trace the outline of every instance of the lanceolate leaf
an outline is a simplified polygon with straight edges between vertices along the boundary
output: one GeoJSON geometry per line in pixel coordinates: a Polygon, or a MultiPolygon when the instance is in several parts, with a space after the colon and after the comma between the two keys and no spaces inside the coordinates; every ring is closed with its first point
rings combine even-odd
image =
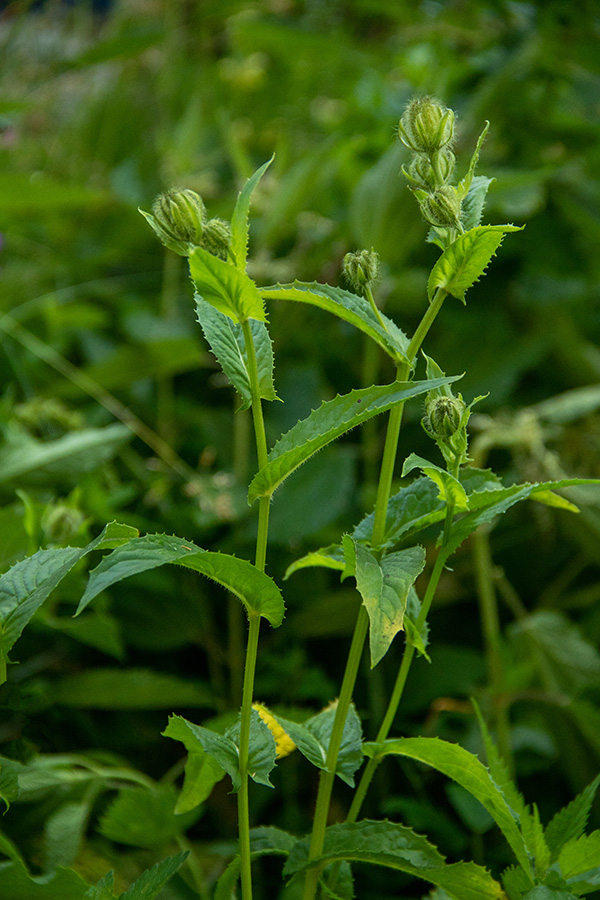
{"type": "Polygon", "coordinates": [[[529,850],[518,826],[518,815],[508,804],[503,792],[499,788],[491,776],[489,770],[472,754],[459,745],[443,741],[436,738],[404,738],[388,740],[379,745],[375,743],[366,743],[362,748],[367,756],[399,755],[411,758],[432,766],[458,783],[473,795],[485,808],[499,826],[525,872],[531,872],[531,864],[529,850]]]}
{"type": "Polygon", "coordinates": [[[543,497],[546,492],[558,490],[571,486],[586,484],[600,485],[600,479],[564,479],[559,481],[531,484],[514,485],[510,487],[496,490],[477,492],[469,497],[469,512],[460,518],[454,521],[446,549],[449,555],[454,552],[466,538],[482,524],[489,522],[498,515],[503,513],[512,506],[521,501],[530,498],[535,499],[535,495],[539,492],[543,497]]]}
{"type": "Polygon", "coordinates": [[[88,585],[77,609],[78,615],[94,597],[111,585],[129,576],[155,568],[168,563],[181,565],[199,572],[234,593],[240,600],[249,614],[258,614],[265,617],[275,628],[282,623],[285,609],[281,592],[271,578],[247,561],[222,553],[206,551],[178,537],[158,534],[135,538],[105,557],[90,574],[88,585]]]}
{"type": "Polygon", "coordinates": [[[324,403],[280,438],[269,454],[269,463],[254,476],[249,489],[249,503],[254,502],[258,497],[271,495],[278,486],[294,471],[315,453],[344,433],[396,405],[442,384],[454,381],[456,377],[412,382],[395,382],[389,385],[376,386],[354,391],[324,403]]]}
{"type": "MultiPolygon", "coordinates": [[[[248,360],[242,327],[201,297],[196,292],[196,305],[197,317],[206,339],[223,370],[242,398],[242,410],[251,407],[252,398],[250,378],[248,370],[248,360]]],[[[258,373],[258,382],[261,398],[270,401],[276,399],[273,378],[273,356],[272,345],[265,323],[251,319],[250,323],[255,349],[258,373]]]]}
{"type": "Polygon", "coordinates": [[[183,851],[158,863],[141,875],[125,892],[120,895],[119,900],[153,900],[184,863],[188,855],[188,851],[183,851]]]}
{"type": "Polygon", "coordinates": [[[577,797],[555,815],[546,828],[546,839],[552,855],[552,862],[556,859],[562,847],[570,841],[579,838],[584,832],[591,809],[592,804],[600,783],[600,775],[598,775],[591,784],[586,787],[577,797]]]}
{"type": "Polygon", "coordinates": [[[442,855],[424,838],[405,826],[389,822],[365,820],[357,823],[334,825],[326,830],[322,855],[309,861],[310,842],[308,838],[301,840],[292,848],[284,869],[284,875],[295,875],[308,868],[316,865],[320,866],[334,860],[348,860],[375,864],[402,871],[443,888],[454,900],[498,900],[502,895],[501,887],[485,869],[471,862],[465,863],[446,864],[442,855]]]}
{"type": "Polygon", "coordinates": [[[10,651],[32,617],[53,590],[75,565],[92,550],[118,546],[137,534],[137,530],[129,526],[112,523],[107,525],[100,535],[83,548],[62,548],[39,551],[32,556],[16,564],[0,578],[0,670],[2,672],[10,651]]]}
{"type": "Polygon", "coordinates": [[[482,276],[501,243],[506,233],[517,231],[522,229],[512,225],[501,225],[489,226],[474,227],[457,238],[442,254],[431,271],[428,283],[428,298],[432,299],[437,289],[440,288],[464,302],[466,291],[482,276]]]}
{"type": "Polygon", "coordinates": [[[189,258],[191,276],[198,294],[205,300],[237,324],[250,319],[265,321],[265,315],[261,296],[254,282],[243,272],[232,264],[219,259],[201,247],[196,247],[189,258]]]}
{"type": "Polygon", "coordinates": [[[304,283],[296,281],[292,284],[271,286],[260,288],[261,296],[267,300],[287,300],[311,304],[332,313],[365,333],[380,345],[385,352],[397,362],[407,362],[406,351],[409,340],[392,320],[381,314],[385,327],[382,327],[371,307],[370,303],[363,297],[337,287],[318,283],[304,283]]]}
{"type": "Polygon", "coordinates": [[[413,547],[399,552],[388,554],[379,562],[370,550],[346,537],[344,544],[349,551],[354,551],[356,584],[369,617],[369,625],[371,668],[377,665],[387,652],[395,636],[404,626],[404,614],[406,609],[408,592],[425,565],[425,550],[421,547],[413,547]]]}
{"type": "Polygon", "coordinates": [[[248,180],[238,196],[231,221],[231,253],[235,264],[241,271],[245,269],[248,248],[249,212],[252,194],[256,186],[274,159],[274,155],[260,167],[248,180]]]}

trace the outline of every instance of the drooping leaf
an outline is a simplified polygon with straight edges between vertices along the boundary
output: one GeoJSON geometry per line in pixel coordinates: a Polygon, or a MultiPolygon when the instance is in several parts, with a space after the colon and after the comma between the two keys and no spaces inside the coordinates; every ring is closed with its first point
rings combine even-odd
{"type": "Polygon", "coordinates": [[[295,572],[301,569],[311,567],[323,567],[343,571],[345,566],[343,551],[340,545],[335,544],[309,553],[295,561],[287,568],[283,579],[286,580],[295,572]]]}
{"type": "Polygon", "coordinates": [[[331,826],[326,830],[322,855],[309,861],[310,839],[304,839],[297,842],[291,851],[284,869],[284,875],[295,875],[313,866],[336,860],[349,860],[375,864],[402,871],[444,888],[454,900],[500,900],[502,893],[501,887],[485,869],[471,862],[446,864],[441,854],[423,837],[416,834],[408,827],[386,821],[364,821],[331,826]]]}
{"type": "Polygon", "coordinates": [[[244,271],[246,263],[248,247],[249,219],[249,212],[252,194],[258,183],[274,159],[274,155],[261,166],[248,180],[238,195],[231,221],[231,254],[237,268],[244,271]]]}
{"type": "Polygon", "coordinates": [[[85,900],[89,886],[74,869],[60,867],[48,875],[31,876],[22,862],[12,860],[7,862],[0,862],[0,895],[3,900],[85,900]]]}
{"type": "Polygon", "coordinates": [[[387,652],[396,634],[403,629],[404,615],[406,609],[408,593],[425,564],[425,550],[418,546],[384,556],[380,563],[372,552],[362,545],[353,541],[349,538],[345,538],[344,543],[345,550],[354,558],[356,583],[369,617],[369,631],[371,668],[377,665],[387,652]]]}
{"type": "Polygon", "coordinates": [[[184,851],[161,861],[145,872],[124,892],[120,895],[119,900],[153,900],[181,867],[188,856],[188,852],[184,851]]]}
{"type": "Polygon", "coordinates": [[[437,486],[439,490],[438,498],[446,504],[453,503],[457,512],[468,509],[468,500],[466,492],[459,480],[445,470],[415,454],[411,453],[404,463],[402,471],[403,478],[416,468],[421,469],[427,477],[431,479],[437,486]]]}
{"type": "MultiPolygon", "coordinates": [[[[291,738],[304,756],[319,769],[325,769],[328,749],[338,702],[332,704],[302,724],[296,723],[277,715],[276,720],[291,738]]],[[[360,721],[353,704],[350,704],[344,728],[336,766],[336,774],[347,784],[354,787],[354,776],[363,761],[362,746],[362,730],[360,721]]]]}
{"type": "Polygon", "coordinates": [[[235,266],[218,258],[203,248],[196,246],[189,258],[191,276],[198,294],[206,301],[238,324],[252,318],[264,323],[265,314],[261,295],[253,281],[243,272],[235,266]]]}
{"type": "Polygon", "coordinates": [[[239,598],[249,614],[258,614],[265,617],[275,628],[282,623],[285,609],[281,592],[271,578],[246,561],[230,555],[204,550],[178,537],[163,535],[147,535],[132,540],[109,555],[105,556],[99,565],[91,572],[87,588],[78,606],[77,613],[81,612],[94,597],[111,585],[132,575],[152,569],[165,564],[177,564],[197,571],[231,591],[239,598]]]}
{"type": "Polygon", "coordinates": [[[112,800],[100,819],[99,830],[103,835],[113,841],[131,846],[143,848],[159,847],[175,839],[191,826],[198,816],[197,812],[188,813],[184,816],[174,814],[177,797],[176,789],[170,784],[158,784],[150,788],[138,786],[121,789],[112,800]]]}
{"type": "MultiPolygon", "coordinates": [[[[184,785],[175,809],[176,813],[185,812],[194,808],[204,801],[210,794],[214,786],[224,777],[226,769],[209,750],[205,749],[204,731],[198,731],[202,728],[177,715],[171,715],[163,735],[182,742],[188,752],[188,760],[186,764],[184,785]]],[[[228,763],[235,772],[236,759],[229,744],[226,740],[223,746],[217,747],[217,753],[225,752],[228,763]]]]}
{"type": "Polygon", "coordinates": [[[137,530],[129,526],[112,523],[107,525],[100,535],[83,548],[61,548],[39,551],[32,556],[16,564],[0,577],[0,661],[5,664],[10,651],[35,613],[59,583],[83,557],[93,550],[119,546],[130,539],[132,535],[137,535],[137,530]]]}
{"type": "Polygon", "coordinates": [[[50,441],[40,441],[28,435],[15,439],[0,449],[0,484],[17,482],[40,483],[47,485],[48,481],[63,480],[75,481],[84,474],[107,462],[132,436],[130,429],[120,423],[98,428],[89,428],[72,432],[50,441]]]}
{"type": "Polygon", "coordinates": [[[138,709],[171,709],[175,707],[215,707],[214,693],[207,685],[149,669],[136,668],[116,669],[89,669],[59,678],[52,682],[52,698],[55,703],[75,708],[133,710],[138,709]]]}
{"type": "Polygon", "coordinates": [[[565,844],[580,837],[583,833],[587,824],[592,804],[600,783],[600,774],[579,794],[568,804],[556,813],[546,828],[546,839],[554,862],[558,857],[559,852],[565,844]]]}
{"type": "Polygon", "coordinates": [[[405,738],[388,740],[381,744],[367,743],[362,748],[367,756],[399,755],[408,757],[430,765],[455,781],[472,794],[484,807],[499,826],[525,872],[531,872],[529,851],[518,825],[518,814],[508,804],[504,794],[496,784],[487,768],[472,754],[459,745],[433,738],[405,738]]]}
{"type": "Polygon", "coordinates": [[[390,385],[380,385],[354,391],[324,403],[282,436],[269,453],[269,462],[252,480],[249,490],[249,503],[254,502],[258,497],[270,496],[285,479],[316,452],[351,429],[405,401],[428,391],[443,381],[449,383],[457,378],[449,378],[414,382],[395,382],[390,385]]]}
{"type": "Polygon", "coordinates": [[[461,235],[449,246],[439,258],[431,271],[428,282],[428,292],[430,301],[439,287],[464,303],[467,290],[482,276],[501,243],[505,234],[521,230],[521,228],[511,225],[485,225],[475,227],[461,235]]]}
{"type": "Polygon", "coordinates": [[[286,300],[307,303],[328,311],[362,331],[379,344],[386,353],[396,362],[407,362],[406,352],[409,340],[392,320],[381,314],[385,327],[382,327],[369,302],[364,298],[351,292],[327,284],[313,283],[304,283],[296,281],[292,284],[267,286],[259,290],[265,300],[286,300]]]}
{"type": "MultiPolygon", "coordinates": [[[[248,367],[248,359],[242,327],[202,298],[196,292],[196,305],[197,317],[205,336],[223,371],[242,398],[242,409],[250,408],[252,401],[251,385],[248,367]]],[[[276,399],[273,377],[273,353],[271,339],[264,323],[251,319],[250,326],[254,342],[258,375],[258,384],[261,398],[271,401],[276,399]]]]}
{"type": "MultiPolygon", "coordinates": [[[[276,745],[274,736],[258,712],[253,707],[251,714],[248,756],[248,773],[254,782],[273,788],[269,775],[276,763],[276,745]]],[[[239,750],[241,721],[239,716],[237,722],[226,731],[226,736],[234,741],[235,745],[239,750]]]]}

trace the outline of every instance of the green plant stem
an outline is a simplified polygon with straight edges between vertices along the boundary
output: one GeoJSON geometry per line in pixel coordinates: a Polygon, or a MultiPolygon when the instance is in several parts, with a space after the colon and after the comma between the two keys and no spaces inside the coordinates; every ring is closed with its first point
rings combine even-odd
{"type": "Polygon", "coordinates": [[[491,689],[493,698],[496,733],[499,751],[510,772],[514,772],[514,762],[510,740],[510,728],[508,711],[501,695],[504,679],[504,669],[501,650],[501,633],[497,600],[494,584],[494,568],[487,529],[479,528],[473,536],[473,557],[477,592],[491,689]]]}
{"type": "MultiPolygon", "coordinates": [[[[260,626],[260,615],[249,614],[249,628],[244,673],[240,729],[239,758],[240,787],[238,793],[238,819],[242,900],[251,900],[252,892],[248,787],[248,762],[249,740],[256,664],[260,626]]],[[[268,456],[263,414],[259,389],[255,348],[250,325],[247,319],[242,326],[248,361],[248,370],[252,396],[252,411],[256,441],[258,466],[259,470],[266,465],[268,456]]],[[[259,505],[259,514],[255,564],[260,571],[265,571],[269,515],[269,498],[261,498],[259,505]]]]}
{"type": "MultiPolygon", "coordinates": [[[[336,710],[326,758],[325,767],[321,772],[312,830],[309,858],[315,858],[322,852],[331,796],[343,733],[359,667],[363,648],[368,629],[368,615],[364,606],[361,606],[349,652],[336,710]]],[[[320,872],[320,868],[316,867],[307,873],[304,888],[303,900],[315,897],[320,872]]]]}
{"type": "MultiPolygon", "coordinates": [[[[318,857],[322,851],[339,747],[353,691],[361,655],[368,631],[368,616],[365,607],[361,606],[355,628],[333,727],[339,734],[338,745],[334,744],[334,731],[331,736],[327,756],[327,768],[321,771],[309,855],[309,860],[318,857]]],[[[399,403],[390,412],[375,504],[372,546],[377,548],[383,541],[403,412],[404,403],[399,403]]],[[[438,288],[410,342],[406,353],[407,361],[399,364],[397,368],[397,381],[403,381],[408,378],[418,352],[446,297],[446,292],[438,288]]],[[[307,872],[304,887],[303,900],[313,900],[316,894],[320,871],[318,867],[307,872]]],[[[372,294],[370,300],[376,308],[372,294]]]]}

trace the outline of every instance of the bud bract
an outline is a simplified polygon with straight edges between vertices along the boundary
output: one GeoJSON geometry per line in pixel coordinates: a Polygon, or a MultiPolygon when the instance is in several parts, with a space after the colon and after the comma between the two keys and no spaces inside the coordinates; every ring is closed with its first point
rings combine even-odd
{"type": "Polygon", "coordinates": [[[404,175],[417,187],[429,191],[446,184],[452,176],[455,165],[455,157],[452,151],[447,147],[435,154],[435,168],[433,159],[420,153],[414,156],[407,171],[403,168],[404,175]]]}
{"type": "Polygon", "coordinates": [[[399,136],[405,145],[415,152],[427,154],[440,150],[450,144],[454,136],[454,112],[432,97],[425,97],[412,100],[408,105],[399,123],[399,136]]]}
{"type": "Polygon", "coordinates": [[[211,218],[204,226],[202,245],[207,251],[221,259],[226,261],[231,242],[231,226],[225,221],[218,218],[211,218]]]}
{"type": "Polygon", "coordinates": [[[371,286],[378,277],[379,273],[379,254],[372,250],[365,250],[350,252],[343,257],[342,269],[344,277],[350,287],[357,294],[364,295],[366,288],[371,286]]]}
{"type": "Polygon", "coordinates": [[[444,185],[429,193],[418,197],[423,216],[430,224],[436,227],[460,227],[461,201],[455,188],[450,185],[444,185]]]}

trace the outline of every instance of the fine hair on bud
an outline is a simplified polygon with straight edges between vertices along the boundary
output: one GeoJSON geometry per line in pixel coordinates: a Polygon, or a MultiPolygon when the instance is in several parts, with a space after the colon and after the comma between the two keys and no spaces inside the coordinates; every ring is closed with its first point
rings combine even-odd
{"type": "Polygon", "coordinates": [[[454,126],[455,118],[453,110],[449,109],[436,99],[429,96],[413,99],[407,106],[399,124],[398,131],[399,136],[403,143],[415,152],[428,155],[451,145],[454,138],[454,126]]]}

